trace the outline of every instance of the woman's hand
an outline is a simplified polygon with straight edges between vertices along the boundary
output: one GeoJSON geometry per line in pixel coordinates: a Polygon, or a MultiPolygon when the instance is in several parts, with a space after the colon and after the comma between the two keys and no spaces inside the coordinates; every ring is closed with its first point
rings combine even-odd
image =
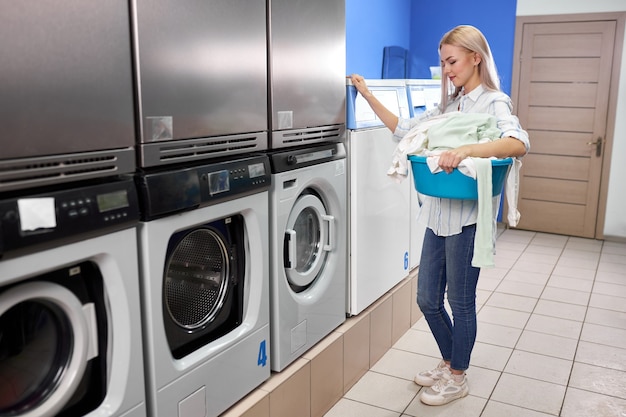
{"type": "Polygon", "coordinates": [[[353,85],[354,85],[357,90],[362,96],[366,98],[371,94],[366,84],[364,77],[358,74],[352,74],[350,77],[353,85]]]}
{"type": "Polygon", "coordinates": [[[465,145],[458,148],[453,149],[444,151],[440,154],[438,164],[446,173],[450,173],[460,164],[462,160],[470,156],[470,145],[465,145]]]}

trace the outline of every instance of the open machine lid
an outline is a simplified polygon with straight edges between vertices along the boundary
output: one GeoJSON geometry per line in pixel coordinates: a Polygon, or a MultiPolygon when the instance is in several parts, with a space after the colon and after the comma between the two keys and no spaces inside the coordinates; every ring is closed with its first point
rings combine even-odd
{"type": "MultiPolygon", "coordinates": [[[[411,117],[405,80],[379,79],[365,80],[369,89],[384,106],[397,116],[407,118],[411,117]]],[[[353,130],[357,129],[381,127],[385,124],[378,118],[364,98],[359,94],[349,78],[347,80],[347,90],[346,105],[347,113],[346,120],[347,128],[353,130]]]]}

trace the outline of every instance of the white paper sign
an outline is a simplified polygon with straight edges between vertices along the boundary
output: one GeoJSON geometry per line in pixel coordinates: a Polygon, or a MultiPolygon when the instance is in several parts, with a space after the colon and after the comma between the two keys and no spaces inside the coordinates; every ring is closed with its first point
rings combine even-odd
{"type": "Polygon", "coordinates": [[[18,200],[18,210],[19,212],[21,231],[32,231],[43,228],[53,228],[57,227],[55,209],[55,201],[53,197],[46,197],[42,198],[27,198],[18,200]]]}

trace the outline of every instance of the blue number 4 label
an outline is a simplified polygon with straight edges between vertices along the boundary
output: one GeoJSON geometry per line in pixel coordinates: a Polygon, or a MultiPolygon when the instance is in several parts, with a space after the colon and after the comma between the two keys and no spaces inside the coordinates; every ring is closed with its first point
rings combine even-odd
{"type": "Polygon", "coordinates": [[[259,346],[259,349],[257,361],[257,365],[260,366],[265,367],[267,363],[267,353],[266,340],[262,340],[259,346]]]}

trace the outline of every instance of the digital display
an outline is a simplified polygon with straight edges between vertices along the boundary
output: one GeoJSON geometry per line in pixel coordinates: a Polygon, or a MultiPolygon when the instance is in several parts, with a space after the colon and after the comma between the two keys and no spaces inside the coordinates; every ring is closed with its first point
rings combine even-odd
{"type": "Polygon", "coordinates": [[[128,207],[129,205],[127,191],[125,190],[124,190],[98,195],[96,196],[98,208],[101,213],[122,208],[128,207]]]}
{"type": "Polygon", "coordinates": [[[256,163],[258,164],[254,164],[248,165],[248,169],[249,175],[250,178],[254,178],[265,175],[265,165],[262,163],[256,163]]]}
{"type": "Polygon", "coordinates": [[[214,172],[208,174],[209,191],[211,195],[212,195],[228,191],[230,190],[229,178],[229,174],[228,170],[223,170],[214,172]]]}

